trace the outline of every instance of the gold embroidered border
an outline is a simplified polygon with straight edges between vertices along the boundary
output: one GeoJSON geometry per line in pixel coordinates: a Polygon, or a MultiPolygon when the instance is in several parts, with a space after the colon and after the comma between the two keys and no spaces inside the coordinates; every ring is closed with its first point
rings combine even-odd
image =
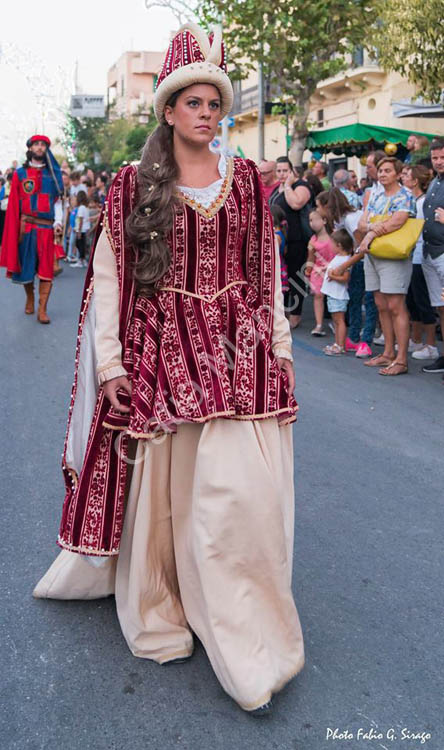
{"type": "Polygon", "coordinates": [[[71,551],[85,554],[90,556],[105,557],[111,557],[115,556],[119,554],[119,550],[115,549],[111,551],[108,551],[103,549],[99,550],[81,545],[82,546],[75,546],[68,543],[64,540],[59,535],[57,541],[62,548],[67,549],[71,551]]]}
{"type": "Polygon", "coordinates": [[[116,256],[116,250],[114,242],[111,231],[109,225],[108,216],[107,211],[108,213],[108,204],[106,201],[105,205],[105,209],[103,217],[103,226],[105,230],[106,235],[110,243],[112,251],[116,256]]]}
{"type": "MultiPolygon", "coordinates": [[[[260,414],[248,415],[238,415],[233,411],[219,412],[207,415],[204,417],[185,420],[183,419],[173,423],[176,425],[185,424],[203,424],[217,418],[224,418],[231,419],[235,421],[248,421],[261,420],[274,417],[289,411],[287,407],[274,411],[260,414]]],[[[152,440],[162,435],[174,434],[174,430],[160,429],[162,424],[158,423],[154,426],[153,431],[149,433],[135,432],[123,426],[114,426],[104,421],[102,425],[107,428],[116,431],[126,432],[128,437],[138,439],[152,440]]],[[[296,413],[300,407],[293,407],[294,414],[278,423],[279,427],[289,424],[297,420],[296,413]]]]}
{"type": "Polygon", "coordinates": [[[127,430],[127,427],[125,426],[115,426],[103,421],[102,424],[102,426],[115,431],[123,431],[127,430]]]}
{"type": "MultiPolygon", "coordinates": [[[[285,407],[280,409],[270,412],[260,414],[248,415],[236,415],[234,418],[238,420],[247,420],[262,419],[272,417],[290,411],[290,409],[285,407]]],[[[292,410],[296,412],[298,409],[298,407],[292,407],[292,410]]]]}
{"type": "Polygon", "coordinates": [[[78,482],[78,476],[77,472],[73,469],[67,466],[64,467],[70,476],[72,481],[74,490],[77,488],[78,482]]]}
{"type": "Polygon", "coordinates": [[[173,287],[163,287],[158,290],[161,291],[167,291],[179,293],[199,299],[206,302],[211,303],[215,301],[220,295],[232,287],[236,285],[244,285],[249,283],[245,280],[236,280],[229,283],[222,289],[217,292],[211,296],[206,295],[202,295],[182,289],[173,287]]]}
{"type": "Polygon", "coordinates": [[[205,218],[209,219],[214,217],[223,206],[231,190],[234,173],[234,161],[232,157],[227,158],[227,172],[221,192],[214,202],[207,208],[204,207],[192,199],[187,198],[183,193],[179,192],[179,196],[181,200],[205,218]]]}
{"type": "MultiPolygon", "coordinates": [[[[201,424],[209,421],[215,418],[230,417],[235,417],[235,411],[226,411],[224,412],[218,412],[199,418],[189,419],[191,420],[177,419],[179,421],[172,423],[176,425],[183,424],[201,424]]],[[[173,434],[174,430],[162,429],[157,429],[162,426],[159,423],[154,426],[154,431],[150,433],[141,433],[130,431],[127,432],[128,437],[139,439],[148,439],[146,440],[154,439],[164,434],[173,434]]]]}

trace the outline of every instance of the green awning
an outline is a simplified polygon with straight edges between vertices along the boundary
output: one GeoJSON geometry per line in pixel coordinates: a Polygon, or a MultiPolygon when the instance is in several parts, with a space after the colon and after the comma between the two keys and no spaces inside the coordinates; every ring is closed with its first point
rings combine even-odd
{"type": "Polygon", "coordinates": [[[375,145],[388,142],[398,144],[405,146],[408,138],[411,133],[418,135],[423,135],[431,140],[434,136],[428,133],[424,133],[417,131],[408,130],[356,123],[355,124],[323,130],[313,131],[308,134],[306,146],[309,150],[317,150],[328,151],[343,146],[347,148],[354,145],[362,145],[371,143],[375,145]]]}

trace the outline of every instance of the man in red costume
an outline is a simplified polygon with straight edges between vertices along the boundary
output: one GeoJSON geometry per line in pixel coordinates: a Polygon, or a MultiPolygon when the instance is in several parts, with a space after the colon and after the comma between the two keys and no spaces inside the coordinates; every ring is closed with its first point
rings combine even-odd
{"type": "Polygon", "coordinates": [[[27,142],[27,159],[24,165],[16,170],[13,176],[6,215],[0,260],[0,265],[6,267],[8,276],[13,282],[24,285],[26,296],[25,314],[34,314],[34,278],[37,273],[39,280],[39,296],[38,321],[44,324],[51,323],[46,310],[54,276],[54,260],[55,254],[54,233],[59,236],[62,232],[62,204],[59,196],[63,193],[62,178],[60,168],[50,150],[50,139],[43,135],[34,135],[27,142]]]}

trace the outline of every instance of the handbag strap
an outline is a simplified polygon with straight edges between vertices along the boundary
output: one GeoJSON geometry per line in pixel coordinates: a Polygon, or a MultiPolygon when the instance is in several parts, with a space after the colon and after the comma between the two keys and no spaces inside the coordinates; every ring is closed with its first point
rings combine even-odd
{"type": "Polygon", "coordinates": [[[389,204],[390,206],[391,197],[389,197],[386,204],[384,208],[383,215],[386,215],[388,210],[389,204]]]}

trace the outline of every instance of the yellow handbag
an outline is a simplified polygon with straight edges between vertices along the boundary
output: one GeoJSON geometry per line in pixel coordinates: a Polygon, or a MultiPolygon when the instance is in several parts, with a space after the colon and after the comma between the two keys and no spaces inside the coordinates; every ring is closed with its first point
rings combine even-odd
{"type": "MultiPolygon", "coordinates": [[[[408,218],[404,225],[399,229],[387,234],[376,238],[371,242],[370,249],[370,254],[378,258],[397,260],[404,260],[408,258],[414,249],[422,231],[424,224],[424,219],[408,218]]],[[[370,218],[370,223],[375,223],[383,221],[390,216],[384,212],[384,214],[375,216],[370,218]]],[[[390,202],[389,200],[384,210],[386,211],[390,202]]]]}

